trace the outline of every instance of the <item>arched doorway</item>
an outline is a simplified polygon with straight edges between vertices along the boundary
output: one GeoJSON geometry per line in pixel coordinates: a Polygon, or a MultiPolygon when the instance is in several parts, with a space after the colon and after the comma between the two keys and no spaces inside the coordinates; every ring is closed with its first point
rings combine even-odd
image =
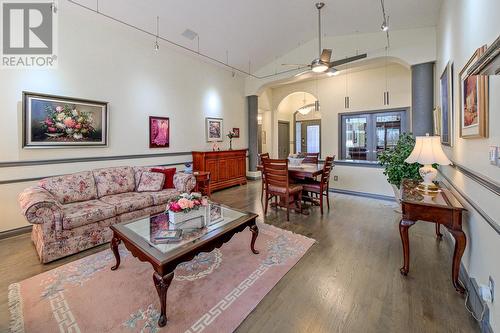
{"type": "Polygon", "coordinates": [[[277,158],[285,158],[291,153],[308,152],[321,153],[321,112],[315,108],[316,97],[308,92],[298,91],[290,94],[283,98],[279,104],[277,109],[276,146],[277,158]]]}

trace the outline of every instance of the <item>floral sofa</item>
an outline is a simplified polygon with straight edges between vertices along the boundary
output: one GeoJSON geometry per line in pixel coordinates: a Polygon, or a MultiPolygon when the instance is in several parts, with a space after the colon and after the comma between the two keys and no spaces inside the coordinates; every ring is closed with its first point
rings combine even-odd
{"type": "Polygon", "coordinates": [[[54,260],[101,244],[110,241],[112,233],[109,227],[112,224],[163,211],[168,200],[182,192],[189,192],[195,187],[195,180],[192,175],[179,172],[174,175],[174,188],[164,189],[157,191],[141,192],[137,191],[142,174],[152,168],[144,167],[126,167],[105,168],[43,179],[35,186],[25,189],[19,196],[19,203],[23,214],[29,222],[33,224],[32,238],[42,263],[46,263],[54,260]]]}

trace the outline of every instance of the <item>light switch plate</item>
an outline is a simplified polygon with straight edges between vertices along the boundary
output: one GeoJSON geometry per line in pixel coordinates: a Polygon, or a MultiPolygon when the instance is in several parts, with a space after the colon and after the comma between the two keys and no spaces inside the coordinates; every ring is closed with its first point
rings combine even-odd
{"type": "Polygon", "coordinates": [[[489,158],[490,164],[495,165],[499,165],[500,167],[499,160],[499,147],[497,146],[490,146],[489,149],[489,158]]]}

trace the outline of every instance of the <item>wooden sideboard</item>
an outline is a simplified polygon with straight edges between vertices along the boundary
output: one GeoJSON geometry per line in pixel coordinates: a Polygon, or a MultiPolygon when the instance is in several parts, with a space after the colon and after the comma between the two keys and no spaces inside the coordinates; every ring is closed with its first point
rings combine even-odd
{"type": "Polygon", "coordinates": [[[215,191],[236,185],[242,185],[247,183],[246,176],[246,159],[247,149],[241,149],[239,150],[215,151],[193,151],[192,154],[194,171],[210,171],[210,185],[211,191],[215,191]]]}

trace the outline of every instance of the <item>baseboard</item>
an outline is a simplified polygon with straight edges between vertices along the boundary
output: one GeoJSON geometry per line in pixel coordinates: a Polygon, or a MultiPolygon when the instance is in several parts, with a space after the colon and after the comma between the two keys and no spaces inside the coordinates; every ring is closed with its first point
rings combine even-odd
{"type": "Polygon", "coordinates": [[[246,178],[250,180],[256,180],[261,179],[261,172],[259,171],[247,171],[246,174],[246,178]]]}
{"type": "Polygon", "coordinates": [[[364,192],[353,191],[349,190],[331,188],[330,187],[329,191],[335,193],[344,194],[348,195],[364,197],[381,200],[390,201],[395,201],[395,199],[393,196],[389,196],[383,195],[364,192]]]}
{"type": "Polygon", "coordinates": [[[0,232],[0,240],[12,237],[23,234],[31,232],[32,228],[32,225],[27,225],[29,226],[26,226],[10,230],[0,232]]]}
{"type": "MultiPolygon", "coordinates": [[[[469,311],[473,313],[475,318],[481,318],[482,315],[482,319],[479,323],[480,329],[482,333],[493,333],[490,323],[490,314],[488,304],[482,300],[479,290],[479,286],[475,278],[471,278],[468,273],[464,265],[461,262],[459,273],[459,279],[464,285],[468,293],[467,302],[466,306],[467,306],[469,311]]],[[[448,231],[444,231],[445,238],[449,243],[454,248],[454,242],[452,237],[448,231]]]]}

